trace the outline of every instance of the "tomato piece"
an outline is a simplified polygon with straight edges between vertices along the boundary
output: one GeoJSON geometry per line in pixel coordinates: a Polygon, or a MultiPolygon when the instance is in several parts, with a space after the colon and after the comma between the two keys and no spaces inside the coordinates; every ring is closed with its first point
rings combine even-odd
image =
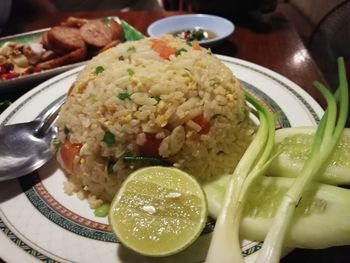
{"type": "Polygon", "coordinates": [[[170,47],[167,42],[159,39],[150,39],[150,40],[152,44],[152,49],[158,53],[161,57],[165,59],[169,59],[170,56],[176,53],[176,48],[170,47]]]}
{"type": "Polygon", "coordinates": [[[206,134],[208,133],[210,128],[210,124],[208,120],[204,118],[203,114],[199,115],[192,119],[192,121],[193,121],[201,127],[201,130],[198,132],[201,134],[206,134]]]}
{"type": "Polygon", "coordinates": [[[17,73],[10,72],[2,74],[2,78],[5,80],[7,80],[15,78],[19,76],[19,74],[17,73]]]}
{"type": "Polygon", "coordinates": [[[158,152],[161,141],[160,139],[155,138],[155,135],[153,134],[146,134],[146,142],[141,146],[140,151],[141,154],[146,157],[159,157],[159,152],[158,152]]]}
{"type": "Polygon", "coordinates": [[[80,150],[82,146],[81,144],[73,144],[66,140],[61,146],[59,150],[60,156],[63,163],[64,167],[68,172],[72,173],[74,170],[74,161],[77,156],[79,156],[80,150]]]}

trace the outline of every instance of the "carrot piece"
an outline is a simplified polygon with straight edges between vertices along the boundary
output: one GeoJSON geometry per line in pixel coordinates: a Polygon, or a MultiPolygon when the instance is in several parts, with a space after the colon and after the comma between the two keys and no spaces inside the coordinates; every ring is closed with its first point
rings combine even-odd
{"type": "Polygon", "coordinates": [[[165,59],[169,59],[170,56],[176,53],[176,48],[170,47],[166,41],[158,39],[150,39],[150,40],[152,44],[152,49],[158,53],[161,57],[165,59]]]}

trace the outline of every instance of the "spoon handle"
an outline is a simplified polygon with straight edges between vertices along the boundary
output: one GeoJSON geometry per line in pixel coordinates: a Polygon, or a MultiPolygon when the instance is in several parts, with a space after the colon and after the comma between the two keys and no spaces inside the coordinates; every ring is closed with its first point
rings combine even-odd
{"type": "Polygon", "coordinates": [[[59,111],[61,107],[64,103],[65,101],[65,97],[63,97],[49,110],[45,113],[43,117],[39,118],[41,119],[39,126],[35,129],[34,134],[35,136],[39,136],[45,134],[47,130],[55,120],[58,115],[59,111]]]}

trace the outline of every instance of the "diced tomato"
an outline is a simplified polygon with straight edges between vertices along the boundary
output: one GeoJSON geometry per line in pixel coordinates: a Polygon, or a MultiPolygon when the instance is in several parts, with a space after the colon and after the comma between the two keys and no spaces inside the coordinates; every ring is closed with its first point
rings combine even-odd
{"type": "Polygon", "coordinates": [[[12,79],[19,76],[19,74],[11,72],[6,73],[2,74],[2,79],[7,80],[12,79]]]}
{"type": "Polygon", "coordinates": [[[150,40],[152,44],[152,49],[158,53],[161,57],[165,59],[169,59],[170,56],[176,53],[176,48],[170,47],[167,42],[159,39],[150,39],[150,40]]]}
{"type": "Polygon", "coordinates": [[[6,66],[0,66],[0,74],[3,74],[7,72],[6,68],[4,67],[6,66]]]}
{"type": "Polygon", "coordinates": [[[155,135],[153,134],[146,134],[146,142],[141,146],[140,151],[143,156],[148,157],[159,157],[159,152],[158,152],[161,141],[160,139],[155,138],[155,135]]]}
{"type": "Polygon", "coordinates": [[[201,128],[202,129],[198,132],[201,134],[206,134],[208,133],[210,128],[210,124],[208,120],[206,120],[202,114],[200,115],[199,115],[192,119],[192,121],[193,121],[198,124],[201,128]]]}
{"type": "Polygon", "coordinates": [[[73,144],[66,140],[63,145],[61,145],[59,152],[62,161],[65,169],[69,172],[73,172],[74,168],[74,163],[75,157],[79,156],[79,153],[82,146],[81,144],[73,144]]]}

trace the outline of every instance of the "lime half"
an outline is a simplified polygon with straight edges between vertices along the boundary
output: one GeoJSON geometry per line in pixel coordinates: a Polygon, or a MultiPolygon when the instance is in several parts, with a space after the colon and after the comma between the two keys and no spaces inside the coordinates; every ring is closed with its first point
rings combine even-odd
{"type": "Polygon", "coordinates": [[[167,167],[154,166],[144,168],[136,171],[129,176],[124,183],[112,202],[108,218],[111,228],[123,245],[141,254],[151,256],[165,256],[174,254],[186,248],[198,238],[205,225],[207,217],[207,205],[205,195],[199,183],[192,177],[179,169],[167,167]]]}

